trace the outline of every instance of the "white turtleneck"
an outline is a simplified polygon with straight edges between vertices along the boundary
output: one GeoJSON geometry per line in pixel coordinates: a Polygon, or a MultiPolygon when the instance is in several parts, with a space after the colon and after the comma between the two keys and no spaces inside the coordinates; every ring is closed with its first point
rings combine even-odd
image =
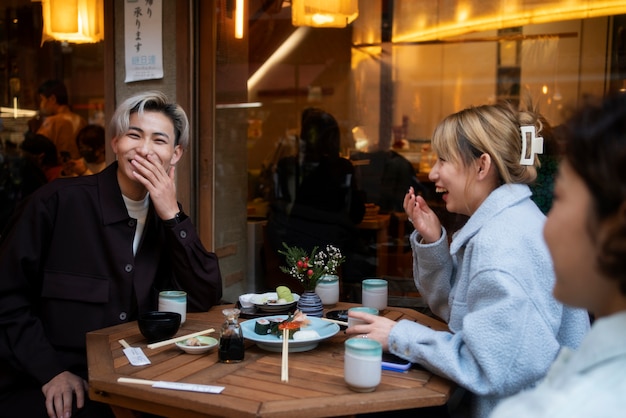
{"type": "Polygon", "coordinates": [[[149,204],[149,193],[147,193],[143,200],[138,201],[132,200],[123,195],[122,195],[128,212],[131,218],[136,219],[137,225],[133,242],[133,254],[135,255],[139,245],[144,230],[149,204]]]}

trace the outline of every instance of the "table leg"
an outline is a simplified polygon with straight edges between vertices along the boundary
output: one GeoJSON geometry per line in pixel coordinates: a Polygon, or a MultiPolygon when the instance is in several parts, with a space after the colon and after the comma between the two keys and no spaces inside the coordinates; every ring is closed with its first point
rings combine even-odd
{"type": "Polygon", "coordinates": [[[133,411],[129,409],[123,407],[112,405],[111,404],[111,409],[113,413],[116,418],[136,418],[141,415],[138,415],[133,411]]]}

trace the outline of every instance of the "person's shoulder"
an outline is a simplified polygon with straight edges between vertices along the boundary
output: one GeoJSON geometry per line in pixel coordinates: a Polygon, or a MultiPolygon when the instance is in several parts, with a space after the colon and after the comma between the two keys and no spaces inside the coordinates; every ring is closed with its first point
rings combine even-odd
{"type": "Polygon", "coordinates": [[[347,159],[343,157],[339,157],[337,160],[337,164],[343,168],[344,168],[351,171],[352,169],[353,171],[353,165],[350,160],[347,159]]]}
{"type": "Polygon", "coordinates": [[[47,199],[54,195],[61,195],[70,194],[78,192],[85,192],[87,188],[92,188],[98,185],[98,181],[96,175],[92,175],[88,176],[62,177],[57,178],[38,188],[33,195],[35,199],[47,199]]]}
{"type": "Polygon", "coordinates": [[[467,234],[466,239],[471,240],[474,245],[488,250],[489,254],[506,254],[514,247],[517,253],[524,252],[525,248],[530,247],[543,246],[542,228],[545,222],[545,217],[537,207],[529,199],[503,206],[494,205],[492,211],[483,211],[475,213],[466,225],[471,229],[467,234]],[[478,214],[481,219],[472,219],[478,214]],[[474,225],[473,231],[471,225],[474,225]]]}

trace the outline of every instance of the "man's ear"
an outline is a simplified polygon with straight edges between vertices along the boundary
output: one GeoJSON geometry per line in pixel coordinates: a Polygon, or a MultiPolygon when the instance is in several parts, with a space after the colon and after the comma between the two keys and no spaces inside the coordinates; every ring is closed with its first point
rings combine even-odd
{"type": "Polygon", "coordinates": [[[181,145],[176,145],[174,149],[174,152],[170,160],[170,165],[174,165],[179,161],[183,154],[183,149],[181,145]]]}
{"type": "Polygon", "coordinates": [[[119,138],[116,136],[117,137],[113,137],[110,142],[111,149],[112,149],[114,154],[117,155],[117,143],[119,138]]]}

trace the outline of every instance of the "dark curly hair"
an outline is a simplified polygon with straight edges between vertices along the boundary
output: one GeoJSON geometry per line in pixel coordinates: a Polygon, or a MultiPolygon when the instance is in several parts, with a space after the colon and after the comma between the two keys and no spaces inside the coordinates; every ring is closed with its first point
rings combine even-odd
{"type": "Polygon", "coordinates": [[[565,150],[565,157],[585,183],[592,197],[592,215],[589,226],[591,236],[595,239],[597,251],[596,258],[600,271],[608,277],[618,281],[621,293],[626,295],[626,94],[615,94],[598,103],[587,103],[567,123],[565,150]]]}

